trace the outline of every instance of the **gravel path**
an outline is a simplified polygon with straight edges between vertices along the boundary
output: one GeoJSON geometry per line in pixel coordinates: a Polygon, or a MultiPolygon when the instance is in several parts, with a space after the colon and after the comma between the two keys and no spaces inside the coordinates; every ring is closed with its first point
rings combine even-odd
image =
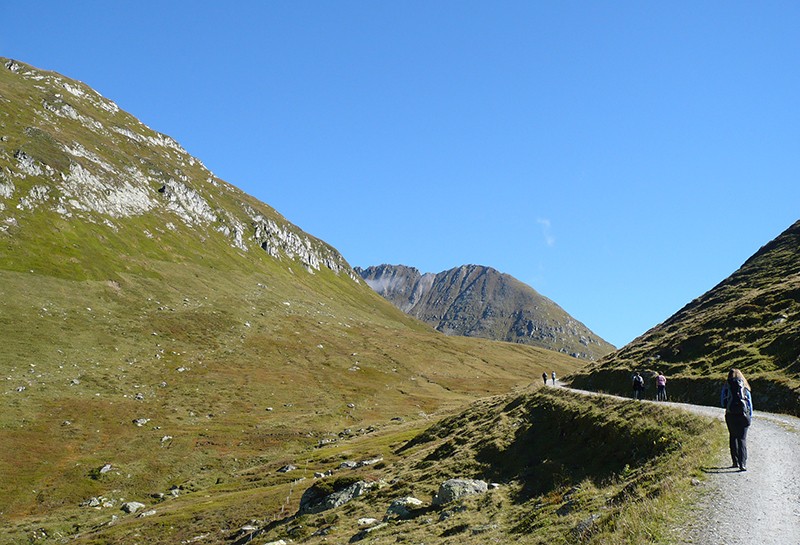
{"type": "MultiPolygon", "coordinates": [[[[729,467],[731,462],[727,446],[719,455],[717,465],[704,469],[709,477],[703,482],[704,492],[702,500],[696,507],[692,522],[676,531],[676,543],[703,545],[800,545],[800,419],[788,416],[756,411],[748,435],[748,471],[744,472],[729,467]]],[[[694,413],[724,420],[724,411],[719,408],[669,403],[694,413]]]]}

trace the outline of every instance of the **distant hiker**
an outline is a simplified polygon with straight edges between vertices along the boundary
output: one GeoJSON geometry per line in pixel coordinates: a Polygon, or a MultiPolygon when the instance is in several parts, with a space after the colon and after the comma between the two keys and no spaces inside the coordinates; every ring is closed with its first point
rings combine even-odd
{"type": "Polygon", "coordinates": [[[552,379],[552,382],[555,387],[556,381],[556,374],[554,370],[551,375],[552,379]]]}
{"type": "Polygon", "coordinates": [[[632,381],[633,391],[633,399],[641,400],[643,398],[643,394],[645,387],[644,380],[640,373],[636,372],[633,377],[632,381]]]}
{"type": "Polygon", "coordinates": [[[659,401],[667,401],[666,386],[667,379],[659,370],[656,380],[657,389],[656,400],[659,401]]]}
{"type": "Polygon", "coordinates": [[[547,374],[548,373],[544,372],[542,374],[543,381],[545,386],[547,385],[547,374]]]}
{"type": "Polygon", "coordinates": [[[737,467],[742,471],[746,471],[747,458],[746,435],[752,420],[753,408],[750,385],[739,369],[731,369],[721,392],[721,404],[725,409],[725,419],[729,434],[730,451],[733,468],[737,467]]]}

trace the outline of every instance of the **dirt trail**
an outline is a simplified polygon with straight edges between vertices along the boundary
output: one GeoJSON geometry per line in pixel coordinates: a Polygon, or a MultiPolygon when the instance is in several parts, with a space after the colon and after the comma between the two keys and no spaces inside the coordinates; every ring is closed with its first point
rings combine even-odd
{"type": "MultiPolygon", "coordinates": [[[[676,543],[704,545],[800,545],[800,419],[756,411],[748,435],[748,471],[744,472],[730,468],[731,460],[727,447],[718,455],[718,462],[714,467],[702,468],[709,476],[702,485],[705,493],[695,510],[693,520],[683,528],[676,529],[676,543]]],[[[719,408],[669,403],[693,413],[724,420],[724,411],[719,408]]]]}

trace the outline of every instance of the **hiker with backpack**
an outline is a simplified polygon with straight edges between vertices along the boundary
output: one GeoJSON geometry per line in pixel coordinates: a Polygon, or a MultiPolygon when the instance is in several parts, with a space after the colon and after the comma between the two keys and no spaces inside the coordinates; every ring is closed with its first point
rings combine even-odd
{"type": "Polygon", "coordinates": [[[544,372],[542,374],[543,381],[545,386],[547,385],[547,374],[548,373],[544,372]]]}
{"type": "Polygon", "coordinates": [[[645,387],[644,380],[640,373],[637,371],[634,375],[632,379],[633,395],[633,399],[637,399],[639,400],[643,399],[643,394],[645,387]]]}
{"type": "Polygon", "coordinates": [[[746,471],[747,458],[746,435],[752,420],[753,408],[750,385],[739,369],[731,369],[721,392],[721,403],[725,410],[725,419],[729,434],[729,442],[732,461],[732,468],[738,467],[740,471],[746,471]]]}

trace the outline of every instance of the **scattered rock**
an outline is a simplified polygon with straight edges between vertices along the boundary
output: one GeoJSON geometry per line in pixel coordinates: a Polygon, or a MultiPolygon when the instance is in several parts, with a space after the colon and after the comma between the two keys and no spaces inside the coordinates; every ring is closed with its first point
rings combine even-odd
{"type": "Polygon", "coordinates": [[[104,474],[110,472],[113,468],[112,464],[106,464],[100,468],[99,471],[100,474],[104,474]]]}
{"type": "Polygon", "coordinates": [[[374,485],[362,481],[359,481],[341,490],[333,492],[321,499],[318,497],[319,492],[313,487],[308,488],[301,497],[298,514],[313,514],[318,513],[344,505],[355,498],[361,496],[374,485]]]}
{"type": "Polygon", "coordinates": [[[133,420],[133,422],[136,426],[141,427],[148,423],[151,419],[144,418],[141,418],[133,420]]]}
{"type": "Polygon", "coordinates": [[[592,514],[587,518],[579,522],[571,531],[574,537],[581,539],[588,533],[592,530],[595,525],[595,522],[600,518],[600,514],[592,514]]]}
{"type": "Polygon", "coordinates": [[[384,520],[388,520],[394,518],[406,519],[412,516],[413,511],[422,507],[424,502],[414,497],[410,496],[394,500],[387,509],[387,510],[384,520]]]}
{"type": "Polygon", "coordinates": [[[287,473],[296,470],[297,468],[296,466],[289,464],[278,469],[278,472],[283,473],[287,473]]]}
{"type": "Polygon", "coordinates": [[[350,539],[350,542],[354,542],[362,540],[369,536],[373,532],[385,527],[389,524],[384,522],[374,526],[368,528],[364,528],[350,539]]]}
{"type": "Polygon", "coordinates": [[[158,512],[154,509],[140,513],[137,517],[142,518],[151,516],[156,514],[158,512]]]}
{"type": "Polygon", "coordinates": [[[488,491],[488,487],[487,483],[481,480],[465,479],[451,479],[441,484],[438,493],[433,499],[433,505],[443,505],[459,499],[465,496],[484,493],[488,491]]]}
{"type": "Polygon", "coordinates": [[[359,527],[371,527],[376,525],[380,522],[378,519],[372,518],[361,518],[359,519],[358,519],[357,523],[359,527]]]}
{"type": "Polygon", "coordinates": [[[127,502],[122,505],[121,509],[127,513],[132,514],[145,507],[145,505],[139,502],[131,501],[133,502],[127,502]]]}
{"type": "Polygon", "coordinates": [[[383,461],[383,457],[376,457],[376,458],[365,460],[358,462],[358,466],[360,467],[374,465],[378,463],[383,461]]]}

